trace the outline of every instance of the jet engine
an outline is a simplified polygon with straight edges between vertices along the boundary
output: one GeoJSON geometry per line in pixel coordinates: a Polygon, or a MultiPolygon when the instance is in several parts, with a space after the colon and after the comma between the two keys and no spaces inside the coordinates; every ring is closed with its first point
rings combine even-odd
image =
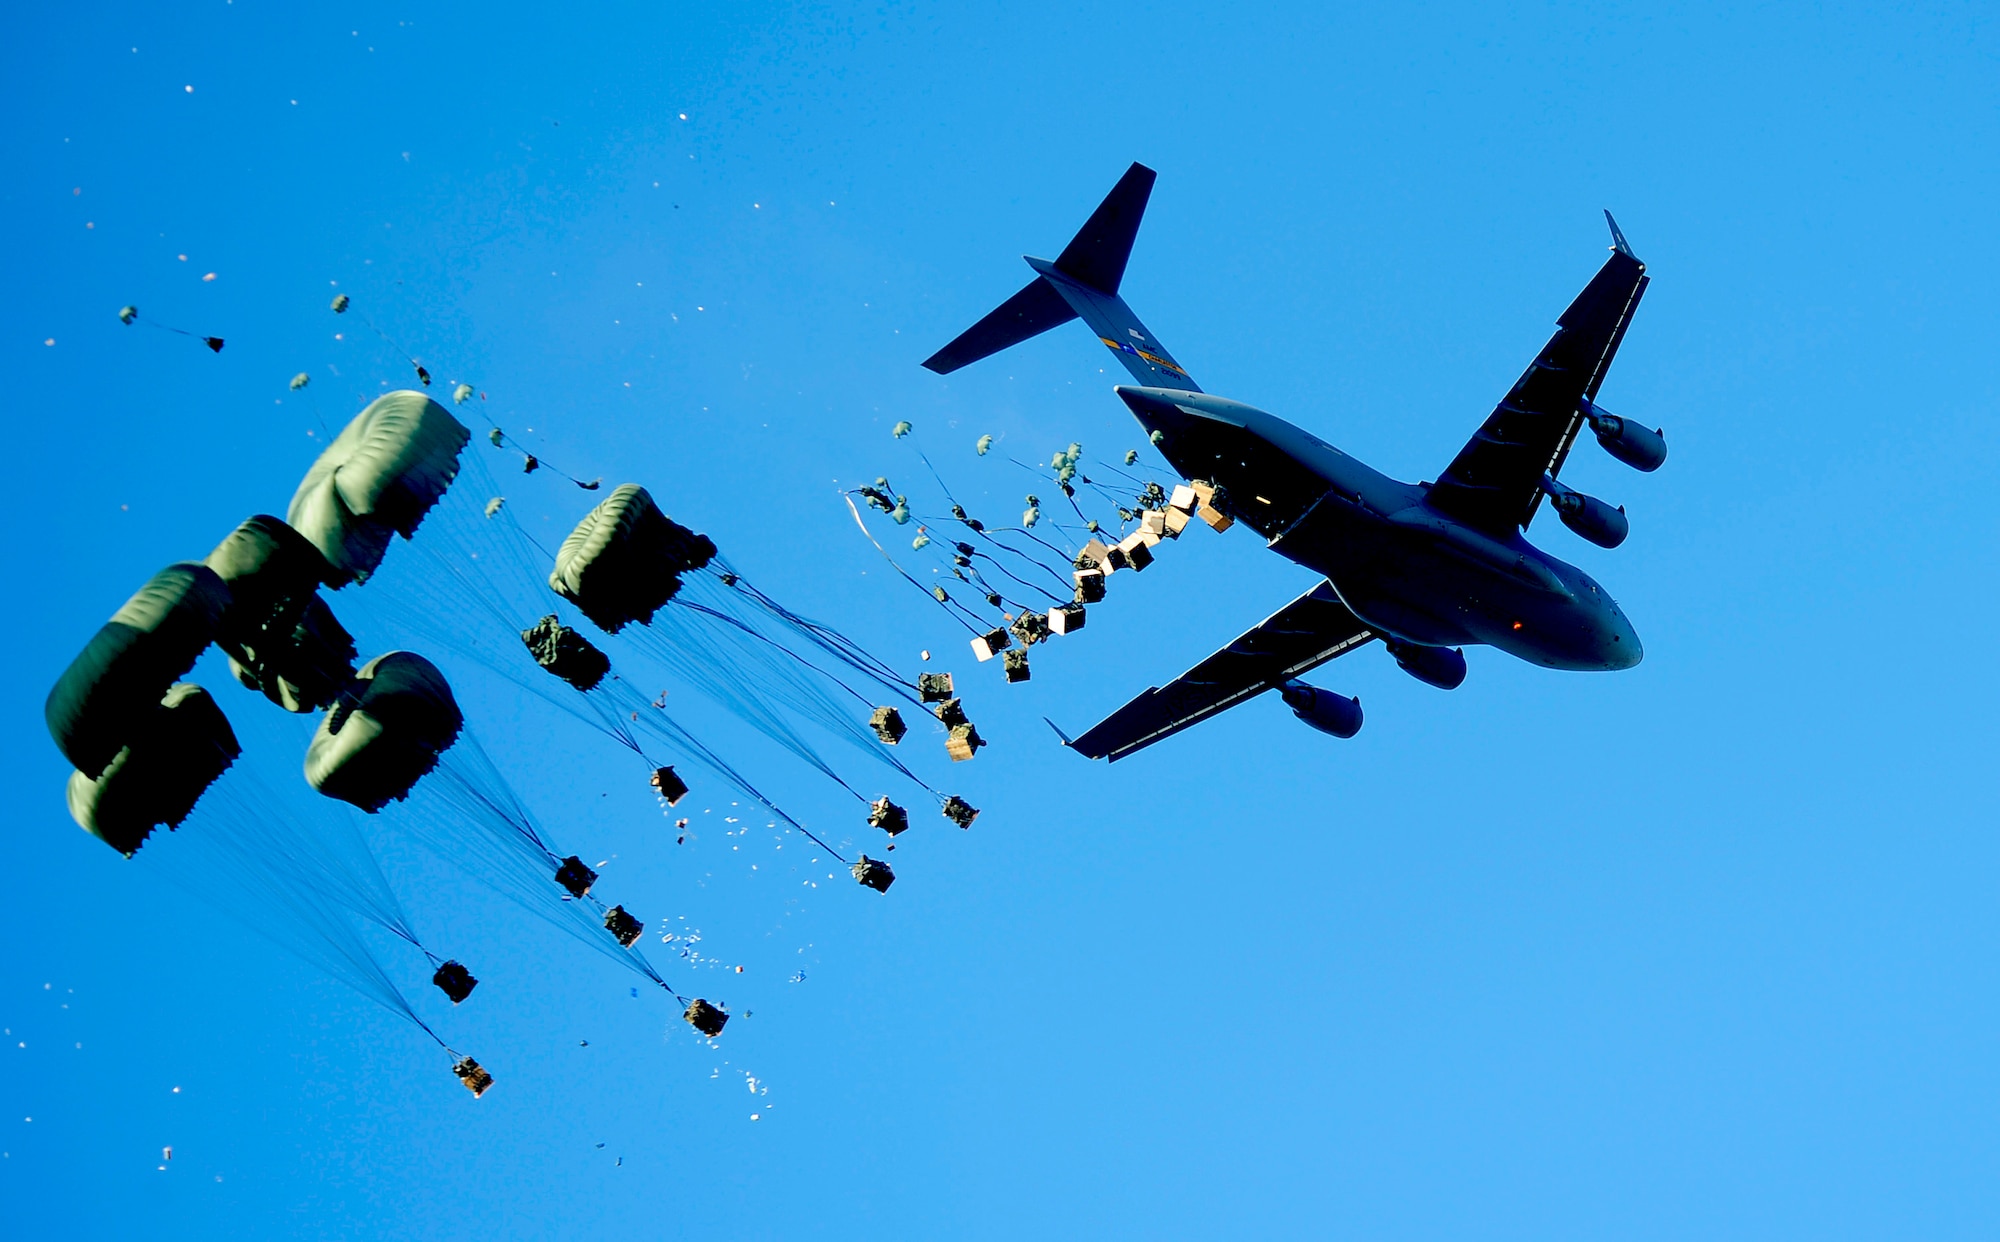
{"type": "Polygon", "coordinates": [[[1300,720],[1320,731],[1342,739],[1351,738],[1357,734],[1363,723],[1362,707],[1358,699],[1342,696],[1294,679],[1284,684],[1281,691],[1284,702],[1300,720]]]}
{"type": "Polygon", "coordinates": [[[1386,640],[1385,645],[1400,667],[1418,680],[1440,689],[1451,690],[1462,684],[1467,674],[1467,665],[1461,649],[1425,646],[1396,640],[1386,640]]]}
{"type": "Polygon", "coordinates": [[[1629,521],[1622,507],[1615,508],[1601,500],[1569,488],[1545,474],[1542,485],[1564,525],[1588,541],[1608,549],[1618,547],[1629,536],[1629,521]]]}
{"type": "Polygon", "coordinates": [[[1640,471],[1650,472],[1659,468],[1667,457],[1667,446],[1661,429],[1648,430],[1642,425],[1608,413],[1585,397],[1579,406],[1601,446],[1616,459],[1640,471]]]}

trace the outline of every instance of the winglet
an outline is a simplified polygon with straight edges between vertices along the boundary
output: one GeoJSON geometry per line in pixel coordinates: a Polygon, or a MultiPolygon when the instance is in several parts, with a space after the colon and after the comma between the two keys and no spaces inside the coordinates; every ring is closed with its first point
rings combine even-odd
{"type": "Polygon", "coordinates": [[[1073,741],[1066,733],[1049,718],[1044,717],[1044,720],[1055,733],[1065,747],[1073,747],[1073,741]]]}
{"type": "Polygon", "coordinates": [[[1613,238],[1613,249],[1619,253],[1636,260],[1636,255],[1634,254],[1611,213],[1606,209],[1604,213],[1613,238]]]}

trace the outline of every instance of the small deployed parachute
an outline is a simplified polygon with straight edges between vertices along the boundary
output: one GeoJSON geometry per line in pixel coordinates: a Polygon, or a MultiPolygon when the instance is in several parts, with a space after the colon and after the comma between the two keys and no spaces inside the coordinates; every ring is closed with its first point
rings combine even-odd
{"type": "Polygon", "coordinates": [[[293,391],[303,390],[310,385],[310,375],[306,372],[299,372],[289,381],[289,388],[293,391]]]}
{"type": "Polygon", "coordinates": [[[455,404],[462,404],[474,395],[474,387],[468,383],[460,383],[453,389],[452,396],[455,404]]]}
{"type": "MultiPolygon", "coordinates": [[[[220,353],[224,346],[224,340],[219,337],[202,335],[169,325],[158,323],[148,320],[148,326],[201,340],[213,352],[220,353]]],[[[129,326],[141,318],[135,305],[126,305],[119,310],[118,315],[120,322],[129,326]]]]}
{"type": "Polygon", "coordinates": [[[51,735],[70,763],[88,778],[100,774],[148,717],[177,679],[187,672],[216,635],[230,605],[230,590],[214,572],[201,564],[179,563],[160,571],[113,615],[65,670],[45,701],[45,717],[51,735]]]}
{"type": "Polygon", "coordinates": [[[899,439],[909,434],[912,430],[912,424],[907,420],[903,420],[896,423],[892,429],[892,436],[899,439]]]}
{"type": "Polygon", "coordinates": [[[350,303],[349,296],[343,293],[338,295],[330,302],[330,309],[338,315],[346,312],[350,303]]]}
{"type": "Polygon", "coordinates": [[[459,473],[459,455],[470,439],[469,431],[436,402],[416,391],[402,390],[379,397],[351,421],[319,457],[300,484],[287,511],[287,522],[317,548],[330,565],[329,586],[366,579],[381,563],[393,533],[409,538],[459,473]]]}
{"type": "Polygon", "coordinates": [[[991,449],[995,439],[989,434],[982,434],[974,444],[977,455],[986,456],[991,449]]]}

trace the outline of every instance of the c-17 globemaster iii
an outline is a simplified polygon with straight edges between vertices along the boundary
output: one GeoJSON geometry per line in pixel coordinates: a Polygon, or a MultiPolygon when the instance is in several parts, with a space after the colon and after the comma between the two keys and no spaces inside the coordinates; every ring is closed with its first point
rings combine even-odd
{"type": "Polygon", "coordinates": [[[1379,638],[1404,670],[1432,686],[1455,689],[1467,674],[1462,645],[1484,644],[1553,670],[1613,671],[1638,665],[1643,653],[1637,633],[1610,595],[1586,573],[1529,544],[1523,534],[1546,496],[1565,525],[1600,547],[1617,547],[1629,531],[1624,511],[1563,485],[1556,476],[1585,426],[1614,458],[1643,471],[1657,469],[1667,454],[1663,434],[1603,410],[1594,400],[1650,278],[1607,212],[1614,246],[1607,261],[1559,318],[1555,334],[1435,482],[1406,483],[1387,477],[1292,423],[1249,405],[1205,393],[1117,294],[1156,174],[1135,162],[1056,260],[1026,259],[1037,275],[1026,287],[923,363],[942,375],[1079,317],[1139,382],[1115,389],[1164,456],[1184,477],[1212,485],[1222,511],[1259,532],[1272,550],[1325,577],[1322,582],[1165,687],[1150,688],[1068,744],[1090,758],[1116,760],[1267,690],[1276,689],[1301,720],[1337,737],[1351,737],[1361,726],[1360,702],[1297,680],[1317,666],[1379,638]]]}

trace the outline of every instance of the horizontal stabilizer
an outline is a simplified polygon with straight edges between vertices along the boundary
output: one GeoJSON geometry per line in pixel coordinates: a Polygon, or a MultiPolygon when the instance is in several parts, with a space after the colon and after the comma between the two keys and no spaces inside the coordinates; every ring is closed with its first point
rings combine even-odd
{"type": "Polygon", "coordinates": [[[938,374],[946,374],[1077,318],[1077,313],[1066,299],[1046,280],[1037,276],[1031,283],[922,363],[924,367],[938,374]]]}

